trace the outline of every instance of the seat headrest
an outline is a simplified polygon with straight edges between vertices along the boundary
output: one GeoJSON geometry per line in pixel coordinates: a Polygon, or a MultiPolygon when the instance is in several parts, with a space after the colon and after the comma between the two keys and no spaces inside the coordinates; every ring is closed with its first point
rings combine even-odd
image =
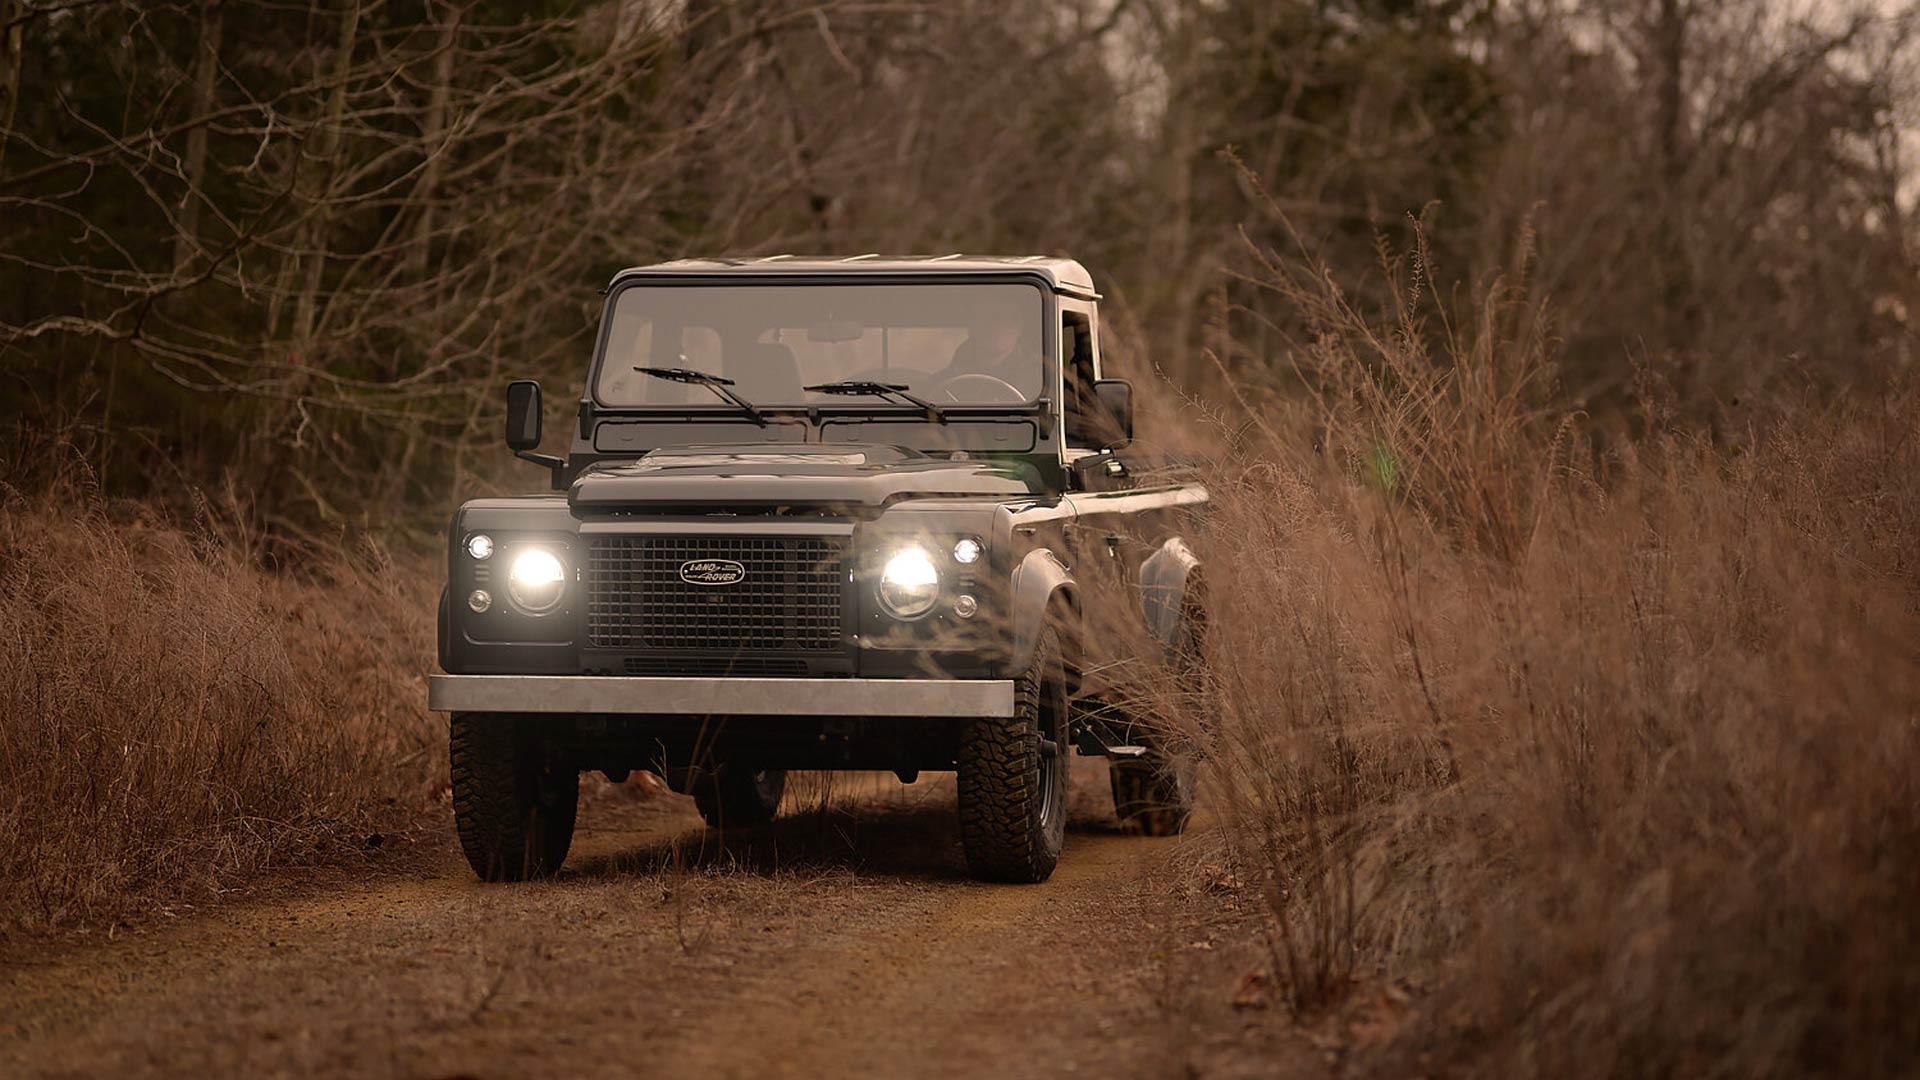
{"type": "Polygon", "coordinates": [[[737,363],[729,365],[728,376],[736,380],[735,390],[750,401],[789,402],[800,400],[803,394],[797,361],[791,347],[776,343],[755,343],[747,347],[737,363]]]}

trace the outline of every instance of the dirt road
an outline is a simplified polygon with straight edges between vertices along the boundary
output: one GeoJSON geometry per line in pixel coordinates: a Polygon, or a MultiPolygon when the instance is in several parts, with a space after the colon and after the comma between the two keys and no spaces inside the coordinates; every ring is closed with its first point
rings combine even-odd
{"type": "Polygon", "coordinates": [[[556,882],[485,887],[472,880],[445,831],[422,838],[402,864],[233,904],[109,941],[5,958],[0,970],[0,1076],[523,1076],[1186,1076],[1273,1072],[1272,1027],[1243,1029],[1216,990],[1236,974],[1226,952],[1215,971],[1204,930],[1172,913],[1168,887],[1184,842],[1126,837],[1114,830],[1100,763],[1078,762],[1069,850],[1051,882],[1039,887],[984,886],[965,879],[952,817],[950,782],[905,786],[866,778],[766,827],[721,838],[703,831],[684,799],[597,799],[584,808],[574,855],[556,882]]]}

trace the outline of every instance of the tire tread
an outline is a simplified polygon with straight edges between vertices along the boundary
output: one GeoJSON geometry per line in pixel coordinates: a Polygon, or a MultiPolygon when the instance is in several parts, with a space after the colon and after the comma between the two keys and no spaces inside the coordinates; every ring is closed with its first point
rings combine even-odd
{"type": "MultiPolygon", "coordinates": [[[[1048,878],[1061,853],[1036,826],[1039,800],[1045,797],[1039,774],[1042,767],[1039,722],[1048,672],[1060,664],[1059,634],[1051,625],[1043,630],[1032,665],[1015,679],[1015,712],[1024,723],[1013,724],[1002,720],[971,721],[963,731],[959,753],[958,793],[962,842],[973,875],[991,881],[1037,883],[1048,878]]],[[[1063,741],[1058,753],[1068,753],[1063,741]]]]}
{"type": "Polygon", "coordinates": [[[577,808],[577,786],[563,787],[549,805],[542,805],[537,794],[538,745],[529,746],[515,717],[485,714],[454,714],[449,721],[449,768],[456,832],[464,855],[475,874],[485,881],[516,881],[552,875],[564,861],[572,838],[577,808]]]}

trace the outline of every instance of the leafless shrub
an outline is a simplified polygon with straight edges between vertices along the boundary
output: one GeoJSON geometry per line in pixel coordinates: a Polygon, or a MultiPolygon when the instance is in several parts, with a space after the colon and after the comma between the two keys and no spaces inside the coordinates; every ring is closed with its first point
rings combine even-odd
{"type": "Polygon", "coordinates": [[[1576,435],[1579,419],[1535,395],[1545,351],[1508,333],[1498,304],[1483,304],[1465,324],[1402,285],[1385,317],[1353,310],[1327,277],[1289,271],[1275,257],[1263,284],[1300,308],[1316,331],[1293,355],[1316,392],[1313,408],[1273,413],[1239,468],[1218,479],[1208,567],[1232,569],[1232,586],[1209,591],[1213,694],[1196,726],[1238,858],[1264,875],[1276,977],[1298,1010],[1335,1004],[1354,980],[1398,980],[1434,990],[1420,1020],[1374,1056],[1389,1070],[1422,1061],[1497,1074],[1900,1072],[1920,1040],[1908,1002],[1920,986],[1901,950],[1920,935],[1908,898],[1920,884],[1919,602],[1911,546],[1920,506],[1908,480],[1920,462],[1920,391],[1903,381],[1837,406],[1783,405],[1778,419],[1743,433],[1737,454],[1689,431],[1659,425],[1597,453],[1576,435]]]}
{"type": "Polygon", "coordinates": [[[198,524],[184,528],[133,509],[110,510],[91,490],[72,485],[41,495],[7,494],[0,506],[0,914],[0,932],[109,921],[125,913],[199,901],[268,867],[361,845],[375,826],[405,822],[444,772],[436,730],[426,719],[421,675],[431,663],[433,576],[370,545],[308,551],[305,565],[280,575],[261,570],[231,523],[209,507],[198,524]]]}

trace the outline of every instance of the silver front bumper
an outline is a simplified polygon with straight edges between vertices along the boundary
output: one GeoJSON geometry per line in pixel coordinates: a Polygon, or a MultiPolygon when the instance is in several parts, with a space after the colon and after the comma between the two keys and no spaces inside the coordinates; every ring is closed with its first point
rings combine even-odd
{"type": "Polygon", "coordinates": [[[1010,717],[1014,715],[1013,682],[1004,680],[809,678],[720,678],[518,675],[435,675],[429,677],[429,708],[434,711],[575,714],[867,717],[1010,717]]]}

